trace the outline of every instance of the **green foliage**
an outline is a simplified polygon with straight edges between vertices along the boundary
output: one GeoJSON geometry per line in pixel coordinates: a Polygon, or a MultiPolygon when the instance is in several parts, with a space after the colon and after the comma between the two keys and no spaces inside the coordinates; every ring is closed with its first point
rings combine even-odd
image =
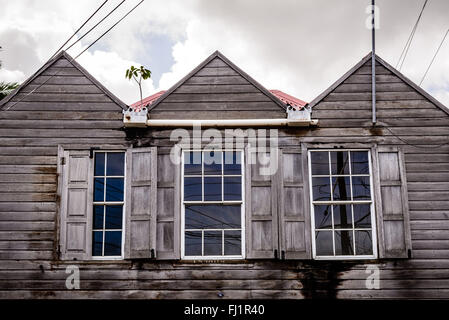
{"type": "Polygon", "coordinates": [[[142,89],[141,85],[143,79],[144,80],[151,78],[151,71],[142,66],[139,67],[141,68],[137,68],[133,66],[131,66],[126,72],[125,77],[130,80],[132,79],[133,80],[138,84],[139,88],[141,105],[142,108],[143,100],[142,93],[142,89]]]}
{"type": "Polygon", "coordinates": [[[1,82],[0,82],[0,100],[7,96],[9,94],[15,89],[20,85],[16,82],[11,83],[1,82]]]}

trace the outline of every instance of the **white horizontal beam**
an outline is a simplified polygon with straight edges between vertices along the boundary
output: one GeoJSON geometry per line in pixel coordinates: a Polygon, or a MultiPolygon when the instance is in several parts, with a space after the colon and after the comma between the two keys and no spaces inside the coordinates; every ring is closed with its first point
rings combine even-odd
{"type": "MultiPolygon", "coordinates": [[[[194,126],[209,127],[230,127],[275,126],[292,126],[305,127],[318,124],[318,120],[277,119],[225,119],[203,120],[199,120],[181,119],[177,120],[167,119],[148,119],[145,124],[149,127],[190,127],[194,126]]],[[[124,124],[127,126],[133,126],[132,121],[124,124]]]]}

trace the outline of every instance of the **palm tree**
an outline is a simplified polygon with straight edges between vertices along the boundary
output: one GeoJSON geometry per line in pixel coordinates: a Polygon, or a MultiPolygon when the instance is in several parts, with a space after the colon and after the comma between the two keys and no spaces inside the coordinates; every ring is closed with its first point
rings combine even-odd
{"type": "MultiPolygon", "coordinates": [[[[19,86],[20,85],[16,82],[6,82],[0,81],[0,100],[1,100],[19,86]]],[[[2,65],[0,59],[0,69],[2,65]]],[[[0,52],[2,47],[0,45],[0,52]]]]}

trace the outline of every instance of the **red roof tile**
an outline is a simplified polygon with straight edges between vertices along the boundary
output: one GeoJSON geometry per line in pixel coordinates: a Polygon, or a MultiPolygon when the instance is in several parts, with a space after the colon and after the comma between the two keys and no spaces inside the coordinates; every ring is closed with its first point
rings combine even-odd
{"type": "MultiPolygon", "coordinates": [[[[303,106],[307,104],[306,102],[302,100],[287,94],[279,90],[268,90],[285,104],[287,104],[298,109],[302,108],[303,106]]],[[[142,100],[144,106],[150,105],[155,102],[158,98],[166,92],[167,91],[163,90],[158,92],[143,99],[143,102],[142,100]]],[[[130,105],[132,106],[130,107],[140,109],[140,105],[141,103],[142,102],[138,101],[130,105]]]]}

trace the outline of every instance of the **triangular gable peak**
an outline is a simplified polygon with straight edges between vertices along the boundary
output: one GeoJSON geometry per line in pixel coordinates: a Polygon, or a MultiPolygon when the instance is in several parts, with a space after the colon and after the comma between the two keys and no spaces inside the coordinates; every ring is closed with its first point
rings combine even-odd
{"type": "Polygon", "coordinates": [[[272,118],[286,118],[286,106],[278,98],[230,61],[218,51],[216,51],[165,93],[155,102],[150,106],[150,118],[158,119],[184,119],[188,118],[195,119],[272,118]]]}
{"type": "MultiPolygon", "coordinates": [[[[379,106],[396,104],[398,108],[405,106],[409,109],[414,105],[424,108],[434,109],[443,116],[449,115],[449,109],[432,96],[422,88],[409,79],[388,63],[376,55],[376,99],[379,106]]],[[[309,104],[313,111],[323,111],[332,104],[335,106],[341,105],[344,101],[346,105],[371,107],[371,52],[327,89],[312,101],[309,104]]],[[[356,113],[356,109],[351,107],[356,113]]]]}
{"type": "Polygon", "coordinates": [[[118,111],[127,108],[126,104],[114,95],[97,80],[69,55],[65,51],[61,51],[10,94],[0,101],[0,110],[6,110],[23,111],[27,110],[66,111],[118,111]]]}

